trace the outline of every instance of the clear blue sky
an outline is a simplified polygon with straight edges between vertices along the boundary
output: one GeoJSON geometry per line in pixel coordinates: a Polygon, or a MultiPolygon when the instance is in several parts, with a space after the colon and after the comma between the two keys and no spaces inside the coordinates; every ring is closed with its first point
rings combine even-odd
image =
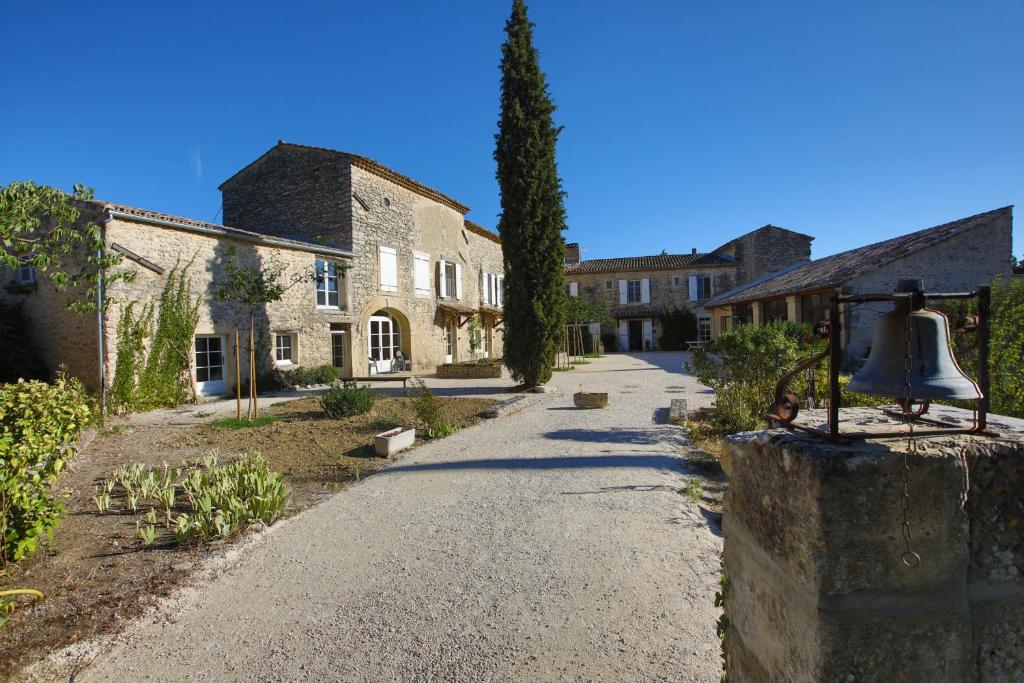
{"type": "MultiPolygon", "coordinates": [[[[558,153],[570,224],[566,239],[583,243],[585,258],[708,249],[768,222],[813,234],[815,257],[1011,203],[1024,205],[1024,3],[1019,0],[858,2],[533,0],[529,9],[563,133],[558,153]]],[[[100,198],[205,220],[218,218],[219,183],[281,139],[363,153],[467,203],[473,220],[494,227],[499,206],[492,154],[498,103],[500,43],[511,0],[337,2],[8,2],[0,35],[0,57],[5,68],[0,183],[26,178],[67,188],[77,181],[94,186],[100,198]]],[[[1016,229],[1014,252],[1024,253],[1024,228],[1016,229]]]]}

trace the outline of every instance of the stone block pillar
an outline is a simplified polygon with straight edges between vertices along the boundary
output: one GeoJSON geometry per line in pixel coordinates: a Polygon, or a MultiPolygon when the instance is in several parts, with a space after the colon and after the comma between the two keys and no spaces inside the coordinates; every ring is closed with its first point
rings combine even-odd
{"type": "MultiPolygon", "coordinates": [[[[964,435],[922,438],[909,463],[910,520],[914,550],[922,557],[920,567],[910,569],[902,563],[901,475],[906,439],[833,444],[809,434],[776,430],[730,436],[722,459],[730,484],[724,519],[724,565],[731,587],[726,605],[728,672],[732,681],[1024,681],[1024,421],[995,417],[991,422],[998,438],[964,435]]],[[[852,423],[877,418],[877,411],[844,410],[843,419],[852,423]]]]}

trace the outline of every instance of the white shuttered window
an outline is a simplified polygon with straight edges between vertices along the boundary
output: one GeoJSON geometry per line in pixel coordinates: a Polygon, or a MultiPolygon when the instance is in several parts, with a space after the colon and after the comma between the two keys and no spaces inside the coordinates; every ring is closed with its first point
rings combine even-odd
{"type": "Polygon", "coordinates": [[[430,293],[430,275],[429,271],[430,255],[419,252],[414,252],[414,292],[416,297],[429,297],[430,293]]]}
{"type": "Polygon", "coordinates": [[[380,274],[380,289],[384,292],[397,292],[398,286],[397,250],[393,248],[380,245],[379,250],[380,274]]]}

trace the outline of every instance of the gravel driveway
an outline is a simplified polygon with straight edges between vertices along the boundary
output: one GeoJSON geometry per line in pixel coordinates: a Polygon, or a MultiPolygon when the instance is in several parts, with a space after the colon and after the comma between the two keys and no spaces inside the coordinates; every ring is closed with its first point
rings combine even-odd
{"type": "MultiPolygon", "coordinates": [[[[678,370],[683,354],[612,355],[553,378],[557,393],[530,395],[530,407],[416,449],[394,466],[229,551],[200,581],[101,647],[77,680],[157,680],[524,681],[575,680],[630,681],[718,681],[720,669],[713,597],[718,581],[721,540],[696,504],[678,493],[687,476],[681,463],[681,430],[663,423],[671,397],[686,397],[692,405],[707,404],[711,395],[678,370]],[[611,392],[610,409],[575,411],[570,394],[580,388],[611,392]]],[[[76,651],[87,660],[96,653],[83,646],[76,651]]]]}

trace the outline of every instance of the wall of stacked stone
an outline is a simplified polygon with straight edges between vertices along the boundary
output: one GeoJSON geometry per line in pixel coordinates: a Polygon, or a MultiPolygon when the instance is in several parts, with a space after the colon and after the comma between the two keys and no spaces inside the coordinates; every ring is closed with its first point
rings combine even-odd
{"type": "MultiPolygon", "coordinates": [[[[20,304],[24,313],[30,324],[29,329],[23,331],[27,342],[38,355],[50,372],[56,372],[63,364],[71,375],[80,378],[93,390],[97,389],[99,382],[98,333],[98,319],[96,313],[76,313],[66,309],[70,297],[79,298],[83,293],[70,290],[57,291],[45,274],[37,273],[36,284],[26,287],[17,285],[16,274],[12,269],[0,269],[0,301],[11,304],[20,304]]],[[[75,263],[75,259],[69,258],[67,264],[75,263]]]]}
{"type": "MultiPolygon", "coordinates": [[[[306,276],[306,280],[288,289],[281,300],[259,308],[256,313],[258,365],[264,371],[273,365],[273,334],[278,332],[294,335],[297,341],[293,352],[296,363],[304,365],[332,364],[330,323],[352,323],[351,310],[332,311],[317,308],[315,286],[311,278],[317,256],[307,251],[266,246],[232,238],[212,236],[116,218],[107,224],[107,239],[164,268],[165,274],[161,275],[126,260],[124,264],[137,272],[132,283],[119,283],[107,292],[114,301],[106,316],[108,383],[116,369],[117,330],[125,304],[135,301],[137,314],[144,305],[158,302],[169,272],[174,267],[185,267],[194,290],[201,300],[196,335],[222,335],[228,340],[227,371],[229,384],[235,383],[233,337],[236,330],[241,333],[243,347],[250,314],[244,306],[214,300],[213,295],[217,283],[224,278],[223,264],[230,250],[234,249],[240,264],[246,266],[266,267],[277,264],[283,268],[285,282],[293,276],[306,276]]],[[[242,377],[247,376],[247,354],[241,353],[242,377]]],[[[351,271],[344,280],[351,280],[351,271]]]]}
{"type": "MultiPolygon", "coordinates": [[[[994,416],[990,423],[998,437],[965,435],[919,438],[919,454],[910,456],[909,493],[913,549],[922,557],[920,567],[911,569],[902,563],[901,475],[906,439],[835,444],[803,433],[780,430],[735,435],[728,438],[722,462],[731,481],[724,514],[724,566],[731,588],[726,604],[728,669],[731,680],[810,680],[833,681],[904,680],[1008,681],[1024,679],[1024,536],[1019,531],[1024,515],[1024,421],[994,416]]],[[[843,410],[844,428],[855,429],[877,419],[877,410],[843,410]]],[[[943,408],[940,414],[967,422],[967,412],[943,408]]],[[[814,424],[822,415],[809,413],[805,418],[814,424]]]]}
{"type": "MultiPolygon", "coordinates": [[[[1011,278],[1011,267],[1009,257],[1012,252],[1012,217],[1006,214],[966,232],[904,257],[845,283],[843,290],[848,293],[863,293],[892,292],[901,278],[915,277],[923,279],[925,290],[970,291],[982,284],[991,283],[996,277],[1011,278]]],[[[877,316],[891,309],[891,304],[865,304],[857,307],[849,313],[848,352],[850,359],[865,358],[871,344],[877,316]]]]}

